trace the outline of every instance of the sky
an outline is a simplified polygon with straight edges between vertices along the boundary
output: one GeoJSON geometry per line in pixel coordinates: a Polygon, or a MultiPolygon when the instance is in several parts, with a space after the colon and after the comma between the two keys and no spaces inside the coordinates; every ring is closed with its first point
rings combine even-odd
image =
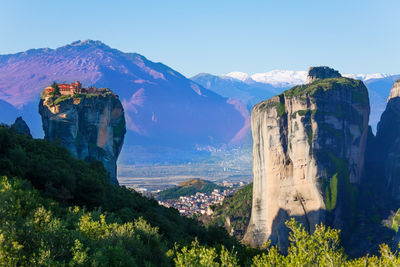
{"type": "Polygon", "coordinates": [[[233,71],[240,71],[252,74],[276,69],[305,70],[310,66],[327,65],[339,70],[343,73],[374,73],[378,72],[400,74],[400,22],[398,14],[400,9],[400,0],[382,0],[378,1],[362,0],[266,0],[262,1],[208,0],[153,0],[131,1],[115,0],[111,1],[95,0],[1,0],[0,5],[0,54],[16,53],[33,48],[56,48],[78,40],[92,39],[99,40],[112,47],[127,52],[136,52],[155,62],[161,62],[189,77],[202,72],[217,74],[224,74],[233,71]]]}

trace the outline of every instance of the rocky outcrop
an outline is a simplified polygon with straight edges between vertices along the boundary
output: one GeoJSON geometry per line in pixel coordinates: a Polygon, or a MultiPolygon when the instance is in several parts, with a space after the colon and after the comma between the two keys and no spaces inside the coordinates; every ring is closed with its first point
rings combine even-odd
{"type": "MultiPolygon", "coordinates": [[[[397,201],[400,201],[400,80],[397,80],[393,85],[387,100],[387,105],[385,110],[378,125],[376,140],[376,149],[378,152],[378,159],[380,170],[385,178],[385,190],[388,197],[397,201]]],[[[380,177],[382,177],[381,173],[380,177]]]]}
{"type": "MultiPolygon", "coordinates": [[[[124,105],[127,133],[124,144],[128,148],[120,153],[126,153],[123,158],[125,163],[132,163],[129,159],[135,156],[135,162],[153,162],[159,159],[160,162],[175,162],[183,157],[190,162],[198,152],[197,148],[211,146],[217,148],[224,145],[249,141],[242,133],[249,130],[247,123],[249,117],[238,104],[191,81],[178,72],[162,63],[149,61],[145,56],[134,53],[126,53],[110,47],[100,41],[87,40],[75,42],[55,49],[33,49],[16,54],[0,55],[0,111],[7,105],[24,108],[16,111],[23,116],[29,125],[34,136],[42,136],[40,116],[29,116],[31,111],[37,108],[37,99],[44,86],[54,81],[71,81],[79,80],[85,84],[111,88],[124,105]],[[137,154],[138,145],[143,153],[137,154]],[[177,148],[183,152],[176,155],[177,148]],[[34,108],[30,103],[35,103],[34,108]]],[[[0,113],[0,122],[11,123],[15,118],[10,119],[0,113]]]]}
{"type": "Polygon", "coordinates": [[[335,78],[341,77],[341,75],[338,71],[333,69],[326,66],[323,66],[319,67],[310,67],[308,71],[307,82],[307,83],[311,83],[316,80],[318,79],[335,78]]]}
{"type": "Polygon", "coordinates": [[[43,129],[45,133],[45,139],[53,140],[62,144],[77,157],[81,159],[88,160],[94,159],[102,162],[105,168],[110,174],[110,182],[118,184],[116,176],[116,162],[122,147],[126,131],[125,124],[124,110],[118,97],[108,89],[103,89],[98,89],[89,94],[83,93],[70,95],[54,96],[43,91],[39,106],[39,112],[42,117],[43,129]]]}
{"type": "Polygon", "coordinates": [[[27,135],[30,137],[32,137],[30,130],[27,124],[22,118],[23,117],[17,117],[15,121],[11,126],[11,129],[17,133],[20,134],[27,135]]]}
{"type": "Polygon", "coordinates": [[[393,85],[388,98],[387,100],[388,104],[393,98],[393,100],[400,97],[400,79],[398,79],[393,85]]]}
{"type": "Polygon", "coordinates": [[[363,174],[364,155],[368,130],[369,102],[367,89],[361,81],[336,76],[338,72],[323,68],[327,73],[320,74],[320,68],[310,68],[310,76],[315,80],[309,84],[297,86],[281,94],[254,106],[251,117],[253,140],[253,166],[254,180],[251,219],[243,241],[253,246],[260,246],[269,239],[283,249],[287,247],[287,229],[284,223],[290,217],[294,217],[310,231],[320,222],[340,228],[350,219],[355,202],[355,186],[359,183],[363,174]]]}

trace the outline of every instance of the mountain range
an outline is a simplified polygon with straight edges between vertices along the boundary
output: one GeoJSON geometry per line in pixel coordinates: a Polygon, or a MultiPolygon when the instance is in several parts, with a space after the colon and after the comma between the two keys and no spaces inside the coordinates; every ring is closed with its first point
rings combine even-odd
{"type": "Polygon", "coordinates": [[[110,47],[99,41],[86,40],[74,42],[68,45],[54,49],[47,48],[30,50],[20,53],[0,56],[0,107],[9,111],[0,113],[0,121],[8,123],[18,116],[22,115],[30,127],[34,136],[39,137],[43,136],[38,108],[40,92],[54,81],[59,82],[81,81],[84,86],[108,87],[118,95],[125,109],[128,132],[125,141],[127,152],[134,146],[151,147],[156,151],[160,151],[159,147],[172,147],[190,150],[199,147],[211,145],[216,146],[240,142],[242,133],[247,131],[249,124],[249,114],[247,110],[239,101],[223,97],[212,91],[207,89],[188,79],[176,71],[161,63],[155,63],[136,53],[125,53],[110,47]]]}
{"type": "MultiPolygon", "coordinates": [[[[275,70],[251,75],[241,72],[232,72],[221,76],[204,73],[198,74],[190,79],[162,63],[153,62],[141,55],[134,53],[127,53],[114,49],[99,41],[86,40],[76,42],[54,49],[47,48],[33,49],[15,54],[0,55],[0,122],[10,124],[19,116],[23,116],[35,137],[42,137],[43,133],[38,108],[40,92],[52,82],[70,82],[78,80],[86,86],[108,87],[118,95],[125,109],[128,130],[120,159],[130,163],[141,158],[163,161],[176,158],[180,160],[192,160],[193,155],[199,155],[217,147],[227,148],[238,145],[250,146],[250,111],[254,105],[284,91],[295,85],[305,83],[306,71],[275,70]]],[[[393,83],[400,75],[374,74],[350,74],[343,75],[362,79],[368,88],[371,101],[371,110],[370,123],[374,130],[385,107],[388,94],[393,83]]]]}
{"type": "MultiPolygon", "coordinates": [[[[226,97],[238,99],[246,105],[250,111],[253,106],[260,102],[284,91],[294,86],[306,83],[307,71],[277,70],[273,70],[265,73],[256,73],[252,75],[242,72],[235,71],[224,75],[214,75],[206,73],[199,74],[191,78],[192,80],[206,88],[226,97]]],[[[375,132],[381,115],[386,107],[386,101],[393,83],[400,78],[400,74],[394,74],[376,73],[374,74],[345,74],[342,76],[362,80],[367,87],[370,97],[371,112],[370,117],[370,124],[375,132]]]]}

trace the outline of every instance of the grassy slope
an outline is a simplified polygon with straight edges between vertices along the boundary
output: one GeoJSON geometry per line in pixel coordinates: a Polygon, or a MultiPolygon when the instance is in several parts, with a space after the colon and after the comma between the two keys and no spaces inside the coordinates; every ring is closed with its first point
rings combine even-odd
{"type": "Polygon", "coordinates": [[[222,190],[225,188],[208,181],[200,179],[196,178],[198,179],[192,179],[185,181],[182,182],[175,187],[169,188],[160,192],[159,194],[160,198],[165,200],[168,199],[176,199],[180,197],[181,196],[187,196],[194,195],[198,192],[210,194],[214,189],[218,189],[222,190]]]}
{"type": "Polygon", "coordinates": [[[343,77],[338,78],[319,79],[309,84],[301,85],[296,86],[284,92],[285,96],[297,96],[304,95],[308,94],[308,95],[312,96],[318,92],[323,91],[327,91],[341,87],[347,88],[357,93],[361,93],[363,99],[359,99],[361,103],[361,101],[368,100],[367,90],[364,84],[359,80],[343,77]]]}

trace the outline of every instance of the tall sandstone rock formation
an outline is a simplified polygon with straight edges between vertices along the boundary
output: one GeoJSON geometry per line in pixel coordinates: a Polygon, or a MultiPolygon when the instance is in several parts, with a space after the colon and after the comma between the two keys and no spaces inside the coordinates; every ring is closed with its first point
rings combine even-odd
{"type": "Polygon", "coordinates": [[[385,176],[385,188],[386,196],[393,200],[398,201],[400,200],[400,80],[397,80],[393,85],[388,98],[386,108],[378,125],[376,140],[376,148],[378,151],[377,161],[379,162],[379,170],[381,173],[380,177],[385,176]]]}
{"type": "Polygon", "coordinates": [[[364,155],[368,130],[368,120],[370,109],[367,89],[361,81],[342,77],[338,72],[326,67],[310,68],[309,84],[294,87],[282,94],[260,103],[253,107],[251,118],[253,141],[253,171],[254,175],[253,198],[251,217],[244,241],[253,246],[260,246],[269,239],[283,250],[288,246],[288,231],[284,222],[293,216],[311,232],[319,222],[341,228],[351,217],[351,210],[355,204],[356,185],[360,183],[363,173],[364,155]]]}
{"type": "Polygon", "coordinates": [[[110,174],[110,183],[119,184],[116,175],[116,162],[122,147],[126,131],[125,124],[124,110],[118,97],[108,89],[104,88],[95,91],[89,94],[85,93],[57,96],[43,92],[39,106],[39,112],[42,118],[43,129],[45,133],[45,139],[47,139],[59,142],[80,159],[89,160],[95,159],[103,163],[105,168],[110,174]]]}

